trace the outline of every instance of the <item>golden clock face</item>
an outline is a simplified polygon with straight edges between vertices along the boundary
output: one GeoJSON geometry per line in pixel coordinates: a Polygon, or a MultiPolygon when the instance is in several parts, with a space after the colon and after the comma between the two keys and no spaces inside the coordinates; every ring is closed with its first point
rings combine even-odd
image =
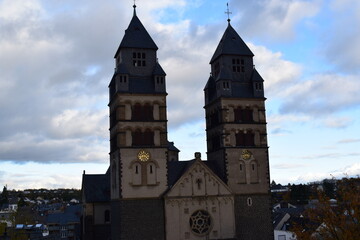
{"type": "Polygon", "coordinates": [[[252,154],[249,150],[245,149],[243,151],[242,149],[241,158],[245,160],[249,160],[251,158],[252,154]]]}
{"type": "Polygon", "coordinates": [[[144,162],[149,160],[150,158],[150,153],[144,150],[140,150],[137,156],[140,161],[144,162]]]}

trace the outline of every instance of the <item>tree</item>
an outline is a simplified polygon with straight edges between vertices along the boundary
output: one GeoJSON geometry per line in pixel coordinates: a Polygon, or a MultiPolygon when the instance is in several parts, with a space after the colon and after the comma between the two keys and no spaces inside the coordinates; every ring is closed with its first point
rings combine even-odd
{"type": "Polygon", "coordinates": [[[337,182],[337,187],[338,186],[336,194],[337,202],[330,201],[330,199],[324,191],[318,191],[317,196],[319,201],[314,208],[310,208],[305,211],[304,217],[307,219],[306,224],[295,224],[295,228],[293,230],[296,234],[298,240],[350,240],[359,239],[360,233],[360,226],[359,222],[360,218],[360,179],[358,178],[353,179],[345,178],[337,182]]]}
{"type": "Polygon", "coordinates": [[[307,204],[309,199],[310,193],[310,187],[307,185],[300,184],[298,185],[293,185],[291,186],[290,199],[291,203],[296,204],[307,204]]]}
{"type": "Polygon", "coordinates": [[[0,207],[1,209],[2,205],[7,204],[9,203],[8,198],[8,193],[6,185],[5,187],[4,185],[2,193],[0,195],[0,207]]]}
{"type": "Polygon", "coordinates": [[[325,179],[323,182],[323,187],[324,193],[325,193],[327,197],[332,198],[336,197],[335,196],[335,185],[333,180],[331,180],[325,179]]]}

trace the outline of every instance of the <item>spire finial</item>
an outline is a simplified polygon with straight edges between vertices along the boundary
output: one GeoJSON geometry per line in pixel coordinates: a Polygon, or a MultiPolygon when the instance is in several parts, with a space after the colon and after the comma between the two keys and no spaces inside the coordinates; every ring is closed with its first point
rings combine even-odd
{"type": "Polygon", "coordinates": [[[229,5],[227,2],[227,11],[224,13],[228,15],[228,19],[227,20],[230,25],[231,18],[230,20],[230,14],[232,14],[232,11],[231,13],[229,9],[229,5]]]}
{"type": "Polygon", "coordinates": [[[133,6],[134,10],[134,14],[132,15],[136,16],[136,0],[134,0],[134,5],[133,6]]]}

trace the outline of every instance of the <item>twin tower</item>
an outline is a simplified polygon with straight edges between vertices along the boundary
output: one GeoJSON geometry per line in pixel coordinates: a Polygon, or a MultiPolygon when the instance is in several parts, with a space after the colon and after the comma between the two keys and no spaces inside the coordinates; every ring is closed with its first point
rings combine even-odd
{"type": "Polygon", "coordinates": [[[115,55],[115,72],[109,85],[110,137],[110,168],[104,176],[108,176],[109,199],[96,211],[92,211],[94,229],[87,239],[97,239],[95,232],[95,214],[106,214],[107,220],[102,223],[108,231],[108,240],[151,240],[246,239],[262,240],[273,239],[270,204],[269,183],[269,165],[263,80],[255,68],[253,62],[254,55],[234,29],[229,22],[210,62],[211,73],[205,87],[205,104],[207,147],[207,161],[202,161],[200,153],[195,153],[194,159],[186,161],[178,161],[178,150],[173,143],[168,141],[167,130],[166,74],[157,59],[157,46],[137,16],[134,5],[134,14],[115,55]]]}

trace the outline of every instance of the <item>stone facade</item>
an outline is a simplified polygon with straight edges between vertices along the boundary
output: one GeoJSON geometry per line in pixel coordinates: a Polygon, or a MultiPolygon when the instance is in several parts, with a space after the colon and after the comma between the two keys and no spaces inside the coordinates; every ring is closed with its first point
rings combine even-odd
{"type": "MultiPolygon", "coordinates": [[[[227,28],[211,60],[211,74],[205,88],[205,106],[208,161],[202,161],[200,153],[195,153],[195,159],[187,161],[179,161],[178,155],[179,151],[172,142],[168,142],[167,131],[166,74],[157,60],[157,52],[158,48],[136,15],[136,10],[134,5],[134,15],[115,55],[115,72],[109,84],[110,146],[110,165],[107,173],[108,199],[104,204],[102,211],[111,210],[111,240],[186,240],[215,239],[232,240],[236,239],[267,240],[273,239],[270,204],[269,185],[269,164],[263,80],[253,65],[253,54],[229,23],[227,28]]],[[[84,212],[97,221],[96,213],[84,212]]],[[[91,188],[91,183],[83,184],[83,188],[91,188]]],[[[96,237],[92,240],[105,238],[96,237]]],[[[90,200],[84,204],[91,204],[90,200]]]]}
{"type": "Polygon", "coordinates": [[[184,239],[190,239],[194,240],[207,238],[212,239],[227,239],[235,237],[234,196],[226,185],[199,159],[197,159],[165,196],[165,210],[167,222],[166,225],[166,233],[167,239],[177,240],[184,239]],[[201,214],[198,216],[199,211],[204,211],[208,216],[208,229],[196,224],[196,221],[201,221],[206,217],[201,214]]]}

